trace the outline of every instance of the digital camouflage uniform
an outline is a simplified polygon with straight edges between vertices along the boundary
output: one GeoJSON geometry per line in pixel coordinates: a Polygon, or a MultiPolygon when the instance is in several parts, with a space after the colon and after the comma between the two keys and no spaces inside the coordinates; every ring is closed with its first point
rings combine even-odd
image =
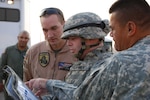
{"type": "Polygon", "coordinates": [[[98,65],[101,66],[98,70],[94,71],[89,77],[88,76],[79,88],[75,90],[74,94],[75,100],[150,100],[150,35],[149,35],[136,43],[134,46],[126,50],[119,52],[107,59],[103,65],[98,65]]]}
{"type": "MultiPolygon", "coordinates": [[[[107,58],[111,56],[112,53],[111,52],[107,52],[104,48],[99,46],[99,47],[95,49],[87,54],[86,55],[83,60],[78,61],[74,63],[72,67],[70,69],[69,73],[68,73],[65,81],[66,83],[63,82],[58,80],[49,80],[47,83],[47,88],[50,93],[54,96],[55,96],[60,100],[72,100],[73,98],[72,94],[75,88],[76,89],[83,81],[91,72],[91,71],[95,69],[93,66],[98,61],[100,62],[107,58]]],[[[100,28],[102,27],[88,26],[84,27],[75,29],[72,28],[80,26],[83,24],[95,23],[97,24],[98,20],[100,23],[101,19],[98,16],[92,13],[87,12],[85,13],[80,13],[74,16],[67,20],[67,21],[65,24],[64,30],[66,30],[62,36],[62,38],[67,39],[68,37],[75,36],[81,37],[84,39],[95,39],[104,38],[104,36],[106,36],[109,31],[109,28],[107,27],[103,28],[105,29],[100,28]],[[106,30],[105,32],[104,29],[106,30]]],[[[109,26],[108,25],[108,21],[104,23],[106,25],[104,26],[109,26]]],[[[46,98],[42,98],[45,100],[46,100],[46,98]]]]}
{"type": "Polygon", "coordinates": [[[96,62],[101,60],[105,59],[111,55],[111,53],[109,52],[102,51],[101,53],[102,48],[100,47],[96,49],[91,52],[88,53],[84,59],[84,61],[78,61],[74,63],[69,72],[66,78],[65,82],[72,84],[75,84],[73,85],[78,86],[82,83],[86,76],[88,76],[91,70],[95,69],[93,66],[96,62]]]}
{"type": "MultiPolygon", "coordinates": [[[[73,99],[71,94],[73,93],[74,89],[76,89],[83,81],[91,72],[93,70],[98,66],[92,66],[97,63],[98,63],[103,60],[104,59],[105,59],[111,56],[112,53],[109,52],[105,53],[101,53],[101,55],[99,50],[102,48],[96,48],[98,49],[94,50],[86,55],[85,60],[83,61],[78,61],[74,63],[69,72],[67,78],[66,76],[66,81],[65,81],[66,83],[63,82],[58,80],[49,80],[47,84],[47,88],[49,92],[53,94],[53,95],[58,97],[59,100],[71,100],[73,99]],[[97,62],[98,60],[99,62],[97,62]]],[[[46,100],[45,98],[44,100],[46,100]]]]}
{"type": "MultiPolygon", "coordinates": [[[[79,13],[69,18],[66,22],[64,26],[64,33],[62,36],[63,39],[67,39],[68,37],[75,36],[83,38],[82,43],[84,40],[85,39],[102,39],[106,36],[109,31],[109,24],[108,20],[104,20],[102,21],[100,17],[93,13],[89,12],[85,12],[83,13],[79,13]]],[[[92,51],[87,54],[86,55],[82,61],[81,60],[75,63],[71,68],[68,75],[65,81],[68,83],[76,85],[74,86],[79,86],[92,69],[93,63],[94,65],[96,61],[99,60],[99,61],[105,59],[109,56],[110,56],[110,53],[106,52],[108,51],[104,49],[104,45],[103,47],[98,46],[100,47],[92,51]]],[[[85,46],[83,42],[81,46],[86,48],[86,44],[85,46]]]]}

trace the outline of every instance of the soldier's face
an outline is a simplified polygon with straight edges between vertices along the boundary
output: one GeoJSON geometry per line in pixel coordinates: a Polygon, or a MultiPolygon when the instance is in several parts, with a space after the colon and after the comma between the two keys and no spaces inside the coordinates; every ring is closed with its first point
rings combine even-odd
{"type": "Polygon", "coordinates": [[[51,45],[58,45],[56,44],[60,43],[61,39],[61,36],[63,32],[63,27],[64,23],[61,23],[58,17],[56,17],[58,16],[54,14],[52,15],[51,15],[47,17],[41,17],[41,20],[40,18],[42,27],[45,37],[45,38],[49,43],[51,45]]]}
{"type": "Polygon", "coordinates": [[[78,53],[82,46],[81,43],[82,39],[79,37],[69,37],[67,41],[67,45],[69,46],[70,52],[74,54],[78,54],[78,53]]]}
{"type": "Polygon", "coordinates": [[[129,39],[126,25],[121,25],[121,23],[122,22],[118,21],[117,12],[116,14],[115,12],[111,14],[110,17],[110,26],[112,30],[111,30],[110,34],[111,38],[112,36],[115,43],[114,46],[117,51],[121,51],[127,49],[127,48],[129,44],[129,39]]]}

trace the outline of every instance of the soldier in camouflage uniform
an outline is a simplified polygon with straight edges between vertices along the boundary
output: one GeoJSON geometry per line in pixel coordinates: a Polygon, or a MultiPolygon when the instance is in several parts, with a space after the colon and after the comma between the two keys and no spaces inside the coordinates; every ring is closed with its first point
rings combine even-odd
{"type": "Polygon", "coordinates": [[[101,20],[101,18],[97,15],[93,13],[89,12],[82,12],[84,13],[79,13],[73,16],[66,21],[64,28],[64,33],[62,36],[63,39],[67,39],[68,41],[68,45],[69,45],[71,49],[72,43],[69,42],[71,41],[75,41],[71,39],[74,38],[72,39],[79,38],[80,38],[81,42],[80,40],[81,49],[78,50],[80,51],[77,51],[76,57],[79,59],[71,68],[68,75],[67,76],[65,81],[68,83],[73,84],[78,87],[93,68],[92,66],[94,65],[97,60],[101,61],[101,60],[105,59],[111,55],[110,51],[109,53],[103,48],[104,43],[103,45],[104,38],[107,34],[109,31],[109,25],[108,20],[101,20]],[[94,41],[96,42],[93,42],[94,41]]]}
{"type": "Polygon", "coordinates": [[[144,0],[117,0],[111,7],[109,11],[110,15],[110,26],[112,30],[110,34],[113,38],[115,42],[115,47],[119,52],[115,54],[109,58],[104,61],[100,68],[91,73],[91,75],[87,77],[83,83],[75,90],[74,95],[74,99],[77,100],[150,100],[150,7],[146,1],[144,0]]]}
{"type": "MultiPolygon", "coordinates": [[[[47,83],[48,90],[51,94],[56,96],[61,100],[71,100],[72,98],[72,96],[73,90],[81,84],[85,78],[86,77],[88,76],[91,71],[95,69],[96,68],[92,66],[98,61],[102,61],[104,59],[108,58],[113,53],[109,52],[106,52],[103,47],[103,44],[104,38],[107,34],[109,31],[109,25],[108,20],[101,20],[101,18],[97,15],[93,13],[89,12],[82,12],[84,13],[79,13],[73,16],[66,21],[64,28],[64,33],[62,36],[63,39],[67,39],[67,43],[69,47],[71,52],[75,54],[75,56],[80,60],[76,62],[75,62],[71,68],[67,76],[65,81],[66,83],[61,82],[63,81],[53,80],[49,80],[47,83]],[[78,47],[74,47],[75,44],[73,43],[78,43],[78,47]],[[71,93],[70,90],[70,89],[73,89],[71,93]],[[69,90],[69,91],[67,90],[68,88],[69,90]]],[[[35,84],[40,83],[42,83],[39,81],[44,79],[34,79],[30,81],[29,82],[29,87],[35,88],[40,86],[35,86],[35,84]],[[34,84],[33,82],[34,80],[34,84]]]]}

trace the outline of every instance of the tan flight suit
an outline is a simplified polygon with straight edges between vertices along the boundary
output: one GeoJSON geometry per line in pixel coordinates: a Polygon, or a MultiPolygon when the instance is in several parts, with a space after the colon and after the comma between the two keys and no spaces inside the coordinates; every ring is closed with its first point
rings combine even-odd
{"type": "Polygon", "coordinates": [[[63,47],[61,51],[60,51],[56,54],[50,47],[48,42],[47,41],[43,41],[43,42],[37,44],[33,46],[27,51],[24,61],[24,70],[23,81],[29,81],[30,79],[37,78],[41,78],[56,79],[65,81],[64,80],[66,75],[69,70],[68,70],[69,68],[76,60],[72,53],[69,50],[68,46],[66,45],[63,47]]]}

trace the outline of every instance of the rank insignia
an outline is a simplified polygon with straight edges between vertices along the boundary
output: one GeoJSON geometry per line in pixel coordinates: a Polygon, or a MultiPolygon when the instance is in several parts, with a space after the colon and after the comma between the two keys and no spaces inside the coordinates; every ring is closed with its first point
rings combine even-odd
{"type": "Polygon", "coordinates": [[[50,56],[48,52],[42,52],[41,54],[40,52],[38,59],[39,57],[39,62],[42,67],[45,67],[49,64],[50,60],[50,56]]]}

